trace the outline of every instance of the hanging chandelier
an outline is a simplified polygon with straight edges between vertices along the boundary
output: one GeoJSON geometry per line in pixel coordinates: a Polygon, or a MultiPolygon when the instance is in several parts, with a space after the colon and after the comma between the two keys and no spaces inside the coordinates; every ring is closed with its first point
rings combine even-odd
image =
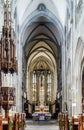
{"type": "Polygon", "coordinates": [[[4,26],[2,28],[2,34],[0,44],[0,70],[4,72],[5,73],[11,72],[9,73],[14,74],[12,73],[17,72],[17,67],[16,52],[16,47],[14,43],[15,42],[14,35],[14,31],[11,24],[12,24],[11,16],[11,12],[9,11],[9,7],[8,0],[6,0],[6,2],[4,8],[5,8],[4,13],[4,26]]]}

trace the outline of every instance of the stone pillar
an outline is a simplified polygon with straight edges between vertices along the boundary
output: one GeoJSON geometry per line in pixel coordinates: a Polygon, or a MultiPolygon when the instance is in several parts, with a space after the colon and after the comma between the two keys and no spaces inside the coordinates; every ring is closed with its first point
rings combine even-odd
{"type": "Polygon", "coordinates": [[[18,112],[21,112],[22,110],[22,45],[19,41],[18,47],[17,51],[18,49],[18,80],[17,91],[16,89],[17,93],[17,100],[16,98],[17,102],[17,106],[16,107],[18,112]]]}
{"type": "Polygon", "coordinates": [[[67,99],[67,94],[66,81],[65,74],[66,72],[65,69],[66,71],[65,66],[66,68],[65,63],[66,63],[65,58],[65,40],[62,45],[62,111],[64,111],[64,103],[67,99]]]}

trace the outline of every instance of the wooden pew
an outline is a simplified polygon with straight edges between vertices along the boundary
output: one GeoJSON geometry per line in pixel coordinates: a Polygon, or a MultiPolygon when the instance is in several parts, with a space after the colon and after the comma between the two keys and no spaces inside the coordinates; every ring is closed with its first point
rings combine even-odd
{"type": "Polygon", "coordinates": [[[59,113],[58,117],[59,121],[59,130],[70,130],[71,127],[71,130],[84,130],[84,115],[82,114],[81,113],[78,117],[74,117],[74,116],[70,118],[68,118],[68,115],[63,113],[59,113]]]}
{"type": "Polygon", "coordinates": [[[19,129],[17,130],[22,130],[22,119],[21,114],[18,114],[18,123],[19,129]]]}
{"type": "Polygon", "coordinates": [[[20,113],[16,113],[14,117],[2,118],[2,116],[0,116],[0,130],[24,130],[25,128],[25,114],[24,113],[18,114],[20,113]]]}
{"type": "Polygon", "coordinates": [[[22,128],[22,122],[23,124],[21,114],[17,113],[18,114],[15,114],[14,120],[13,124],[14,122],[13,130],[25,130],[23,129],[22,128]]]}
{"type": "Polygon", "coordinates": [[[64,113],[59,113],[58,117],[59,125],[59,130],[65,130],[65,117],[64,113]]]}
{"type": "Polygon", "coordinates": [[[18,113],[16,114],[15,115],[13,119],[13,130],[19,130],[18,121],[18,113]]]}
{"type": "Polygon", "coordinates": [[[23,113],[19,114],[18,115],[18,130],[24,130],[25,128],[25,114],[23,113]]]}
{"type": "Polygon", "coordinates": [[[0,115],[0,130],[2,130],[2,115],[0,115]]]}
{"type": "Polygon", "coordinates": [[[78,124],[79,126],[78,118],[72,117],[72,130],[78,130],[78,124]]]}
{"type": "Polygon", "coordinates": [[[8,130],[8,118],[2,118],[2,130],[8,130]]]}
{"type": "Polygon", "coordinates": [[[82,114],[80,114],[79,117],[79,123],[78,130],[84,130],[84,115],[82,114]]]}
{"type": "Polygon", "coordinates": [[[25,128],[25,114],[23,113],[21,113],[21,117],[22,123],[22,130],[26,129],[25,128]]]}
{"type": "Polygon", "coordinates": [[[65,130],[69,130],[69,123],[68,114],[63,115],[65,116],[64,120],[65,118],[65,130]]]}

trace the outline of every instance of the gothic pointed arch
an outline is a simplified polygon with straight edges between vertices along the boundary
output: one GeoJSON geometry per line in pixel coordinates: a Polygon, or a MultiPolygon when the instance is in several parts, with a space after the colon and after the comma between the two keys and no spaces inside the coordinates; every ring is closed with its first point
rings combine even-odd
{"type": "Polygon", "coordinates": [[[84,47],[83,45],[83,41],[81,37],[79,37],[77,43],[76,49],[75,51],[75,55],[74,59],[75,57],[74,64],[73,79],[73,86],[76,86],[74,88],[77,92],[78,93],[74,94],[74,100],[73,98],[72,101],[73,103],[75,99],[75,102],[77,106],[78,108],[79,106],[79,111],[78,109],[75,111],[79,113],[82,112],[82,90],[83,82],[82,83],[83,75],[83,68],[84,64],[83,59],[84,55],[83,51],[84,47]],[[81,98],[79,98],[79,94],[80,96],[81,98]]]}
{"type": "MultiPolygon", "coordinates": [[[[25,21],[20,27],[20,41],[23,48],[23,83],[25,87],[25,89],[27,93],[27,98],[32,106],[33,103],[35,109],[35,104],[42,105],[47,105],[47,104],[52,106],[51,109],[52,113],[55,113],[55,111],[54,107],[56,107],[55,101],[57,97],[60,103],[60,106],[62,106],[62,98],[61,94],[62,88],[61,66],[62,59],[61,54],[61,45],[63,44],[64,40],[63,28],[59,20],[60,19],[57,19],[55,15],[48,10],[44,4],[39,4],[37,10],[33,11],[31,17],[29,16],[26,17],[25,21]],[[41,92],[41,87],[43,87],[43,90],[44,92],[41,92]],[[43,93],[44,96],[41,95],[41,93],[43,93]],[[61,96],[57,96],[57,92],[59,95],[61,96]]],[[[33,111],[29,112],[32,113],[32,112],[33,111]]]]}

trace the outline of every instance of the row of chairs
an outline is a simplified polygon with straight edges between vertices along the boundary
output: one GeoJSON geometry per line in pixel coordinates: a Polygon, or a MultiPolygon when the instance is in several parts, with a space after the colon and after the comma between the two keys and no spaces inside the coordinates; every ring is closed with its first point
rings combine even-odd
{"type": "Polygon", "coordinates": [[[84,115],[82,114],[78,115],[77,117],[73,116],[69,118],[67,114],[61,113],[60,112],[58,117],[59,123],[59,130],[84,130],[84,115]]]}
{"type": "Polygon", "coordinates": [[[16,113],[14,116],[14,117],[3,118],[0,114],[0,130],[25,130],[25,114],[23,113],[19,114],[21,113],[16,113]]]}

